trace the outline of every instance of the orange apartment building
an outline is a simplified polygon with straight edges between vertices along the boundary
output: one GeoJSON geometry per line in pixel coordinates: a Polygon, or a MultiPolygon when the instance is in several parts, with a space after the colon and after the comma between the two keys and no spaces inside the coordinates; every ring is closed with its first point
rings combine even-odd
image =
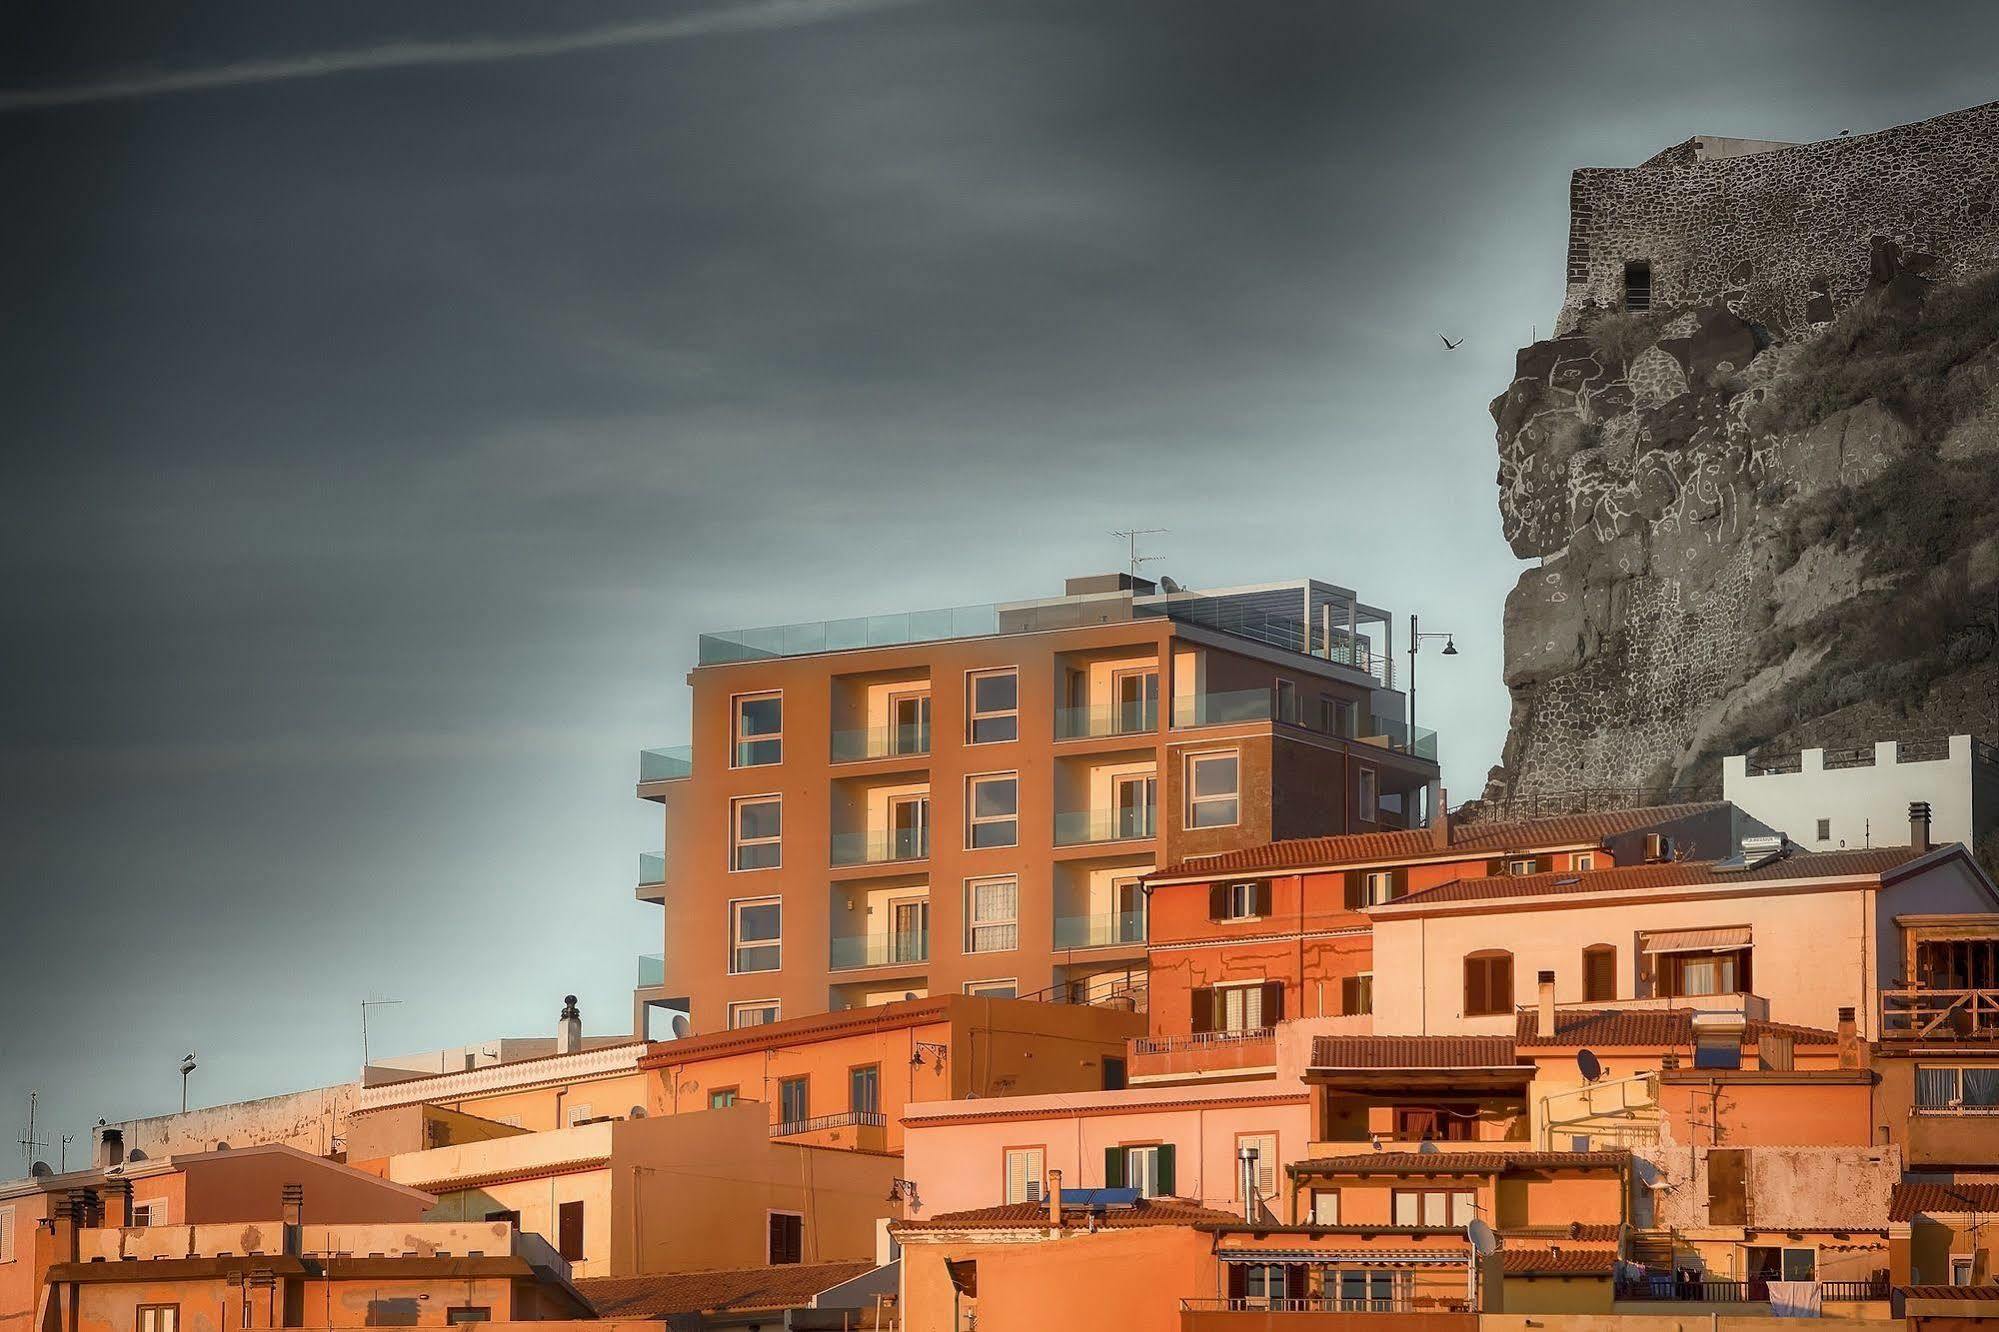
{"type": "Polygon", "coordinates": [[[692,673],[692,747],[643,755],[638,795],[663,804],[664,852],[642,858],[639,897],[662,904],[665,953],[642,961],[634,1027],[664,1037],[675,1024],[702,1034],[797,1016],[938,994],[1100,996],[1139,987],[1147,933],[1143,879],[1159,865],[1298,837],[1421,826],[1435,800],[1435,737],[1409,733],[1393,675],[1388,615],[1314,580],[1207,592],[1160,591],[1144,580],[1117,575],[1072,581],[1062,598],[706,635],[692,673]]]}

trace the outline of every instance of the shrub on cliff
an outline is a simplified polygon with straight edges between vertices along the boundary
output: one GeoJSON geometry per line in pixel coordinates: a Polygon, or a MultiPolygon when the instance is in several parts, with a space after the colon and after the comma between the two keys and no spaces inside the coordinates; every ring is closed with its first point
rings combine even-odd
{"type": "Polygon", "coordinates": [[[1661,331],[1669,316],[1663,313],[1631,312],[1617,312],[1601,315],[1590,324],[1585,332],[1607,367],[1622,371],[1643,351],[1657,342],[1661,331]]]}

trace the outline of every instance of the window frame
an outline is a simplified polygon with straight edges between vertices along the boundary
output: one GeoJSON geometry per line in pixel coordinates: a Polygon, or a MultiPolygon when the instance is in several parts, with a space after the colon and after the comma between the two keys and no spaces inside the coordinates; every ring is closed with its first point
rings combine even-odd
{"type": "Polygon", "coordinates": [[[1136,1189],[1140,1198],[1167,1196],[1163,1193],[1148,1193],[1146,1183],[1133,1184],[1133,1162],[1135,1153],[1150,1153],[1148,1158],[1153,1164],[1150,1173],[1156,1183],[1163,1178],[1163,1150],[1167,1145],[1162,1139],[1135,1143],[1117,1143],[1116,1147],[1120,1154],[1125,1188],[1136,1189]]]}
{"type": "Polygon", "coordinates": [[[1510,857],[1504,863],[1507,877],[1528,877],[1538,872],[1538,859],[1534,857],[1510,857]]]}
{"type": "Polygon", "coordinates": [[[776,998],[730,1001],[726,1010],[729,1020],[729,1030],[744,1030],[751,1027],[774,1024],[782,1020],[781,1001],[776,998]],[[741,1023],[736,1020],[743,1013],[752,1010],[768,1010],[771,1016],[755,1023],[741,1023]]]}
{"type": "Polygon", "coordinates": [[[782,688],[732,694],[730,704],[731,742],[730,746],[731,770],[782,765],[784,759],[784,698],[782,688]],[[773,734],[762,734],[746,739],[742,727],[743,705],[773,699],[778,703],[778,730],[773,734]],[[767,760],[753,762],[745,760],[744,755],[751,745],[776,744],[777,756],[767,760]]]}
{"type": "Polygon", "coordinates": [[[850,1112],[856,1115],[869,1114],[882,1114],[882,1095],[881,1062],[875,1061],[848,1066],[848,1099],[850,1112]],[[856,1102],[857,1079],[864,1073],[870,1078],[871,1104],[865,1107],[856,1102]]]}
{"type": "Polygon", "coordinates": [[[1573,852],[1570,857],[1570,871],[1575,872],[1593,872],[1596,868],[1596,853],[1592,851],[1573,852]]]}
{"type": "Polygon", "coordinates": [[[128,1214],[128,1225],[139,1227],[165,1226],[171,1224],[168,1200],[163,1195],[141,1199],[135,1199],[131,1202],[128,1214]],[[140,1221],[136,1219],[138,1211],[146,1208],[146,1220],[140,1221]]]}
{"type": "Polygon", "coordinates": [[[804,1240],[805,1218],[802,1212],[785,1209],[767,1209],[766,1236],[767,1266],[804,1265],[804,1240]],[[775,1238],[773,1224],[780,1216],[796,1223],[797,1258],[782,1259],[777,1256],[773,1242],[775,1238]]]}
{"type": "Polygon", "coordinates": [[[1355,782],[1354,787],[1356,808],[1355,817],[1357,821],[1373,824],[1379,824],[1381,811],[1380,800],[1379,772],[1376,767],[1356,763],[1354,768],[1355,782]]]}
{"type": "Polygon", "coordinates": [[[1314,1189],[1310,1191],[1308,1201],[1308,1214],[1311,1224],[1331,1226],[1339,1226],[1340,1200],[1340,1189],[1314,1189]],[[1321,1216],[1321,1202],[1331,1202],[1331,1216],[1321,1216]]]}
{"type": "Polygon", "coordinates": [[[1241,1151],[1246,1142],[1268,1140],[1270,1150],[1267,1156],[1259,1155],[1258,1165],[1257,1202],[1275,1201],[1280,1198],[1279,1182],[1280,1136],[1277,1128],[1238,1132],[1234,1135],[1235,1157],[1233,1196],[1238,1205],[1245,1202],[1242,1193],[1241,1151]],[[1266,1171],[1269,1175],[1271,1186],[1266,1190],[1262,1182],[1266,1171]]]}
{"type": "Polygon", "coordinates": [[[1383,905],[1395,900],[1395,871],[1391,869],[1362,870],[1362,902],[1363,906],[1383,905]],[[1377,895],[1377,887],[1383,890],[1377,895]]]}
{"type": "Polygon", "coordinates": [[[1583,982],[1583,999],[1585,1003],[1611,1001],[1618,998],[1618,950],[1614,944],[1598,943],[1585,946],[1581,953],[1581,966],[1583,982]],[[1597,975],[1593,967],[1594,960],[1607,956],[1609,960],[1608,994],[1595,994],[1597,975]]]}
{"type": "Polygon", "coordinates": [[[708,1109],[713,1110],[732,1108],[740,1102],[740,1086],[729,1086],[711,1089],[708,1095],[708,1109]]]}
{"type": "Polygon", "coordinates": [[[1020,796],[1020,780],[1017,769],[966,775],[965,784],[965,850],[990,850],[1014,848],[1019,846],[1020,796]],[[978,811],[978,790],[982,785],[1009,782],[1013,789],[1013,809],[1010,814],[981,816],[978,811]],[[1003,824],[1011,826],[1011,839],[1003,842],[981,842],[977,840],[980,827],[996,827],[1003,824]]]}
{"type": "Polygon", "coordinates": [[[1001,1153],[1001,1192],[1006,1204],[1029,1203],[1044,1203],[1048,1200],[1045,1195],[1047,1183],[1047,1144],[1003,1145],[1001,1153]],[[1013,1197],[1013,1162],[1015,1157],[1033,1154],[1040,1167],[1031,1174],[1023,1172],[1024,1189],[1033,1196],[1013,1197]]]}
{"type": "Polygon", "coordinates": [[[1016,873],[969,877],[964,882],[965,952],[969,955],[1016,952],[1020,945],[1019,877],[1016,873]],[[979,920],[977,914],[977,889],[983,885],[1011,885],[1013,909],[1009,919],[979,920]],[[979,930],[999,931],[1012,941],[1003,946],[980,947],[979,930]]]}
{"type": "Polygon", "coordinates": [[[963,982],[963,993],[969,997],[981,997],[1010,999],[1017,998],[1019,993],[1019,985],[1018,978],[990,978],[963,982]],[[1008,991],[1004,994],[991,993],[1002,987],[1008,991]]]}
{"type": "Polygon", "coordinates": [[[782,845],[783,801],[781,793],[769,792],[732,797],[729,804],[728,873],[751,873],[775,870],[782,868],[782,845]],[[774,835],[745,839],[743,835],[742,815],[745,808],[765,804],[776,805],[778,812],[778,832],[774,835]],[[766,846],[774,848],[777,855],[771,864],[744,866],[741,861],[745,848],[761,848],[766,846]]]}
{"type": "Polygon", "coordinates": [[[1241,820],[1241,752],[1239,748],[1190,752],[1183,755],[1184,813],[1185,827],[1190,830],[1210,830],[1240,826],[1241,820]],[[1227,795],[1201,795],[1196,772],[1204,763],[1230,762],[1234,768],[1234,780],[1227,795]],[[1229,816],[1225,821],[1203,822],[1199,811],[1205,805],[1217,805],[1225,803],[1229,806],[1229,816]]]}
{"type": "Polygon", "coordinates": [[[1371,1015],[1373,1011],[1373,988],[1374,974],[1371,969],[1341,978],[1341,1007],[1343,1016],[1371,1015]],[[1347,981],[1353,981],[1353,994],[1357,1007],[1349,1010],[1347,1006],[1347,981]]]}
{"type": "Polygon", "coordinates": [[[811,1094],[810,1089],[811,1077],[809,1073],[786,1075],[777,1079],[776,1095],[777,1125],[803,1124],[811,1119],[811,1094]],[[788,1089],[797,1087],[802,1114],[795,1116],[787,1115],[785,1107],[785,1100],[788,1089]]]}
{"type": "Polygon", "coordinates": [[[1284,677],[1278,677],[1273,680],[1272,714],[1274,720],[1285,724],[1302,725],[1302,714],[1299,690],[1295,681],[1284,677]]]}
{"type": "Polygon", "coordinates": [[[966,713],[965,742],[968,746],[1017,742],[1020,735],[1020,671],[1018,664],[1010,666],[983,668],[966,671],[966,713]],[[1014,699],[1012,708],[981,711],[978,701],[978,685],[981,680],[1011,676],[1014,683],[1014,699]],[[980,722],[1012,720],[1012,735],[981,739],[977,737],[980,722]]]}
{"type": "Polygon", "coordinates": [[[1831,819],[1822,817],[1815,820],[1817,835],[1815,841],[1824,842],[1832,841],[1831,832],[1831,819]]]}
{"type": "Polygon", "coordinates": [[[1449,1186],[1392,1187],[1390,1213],[1392,1226],[1396,1228],[1445,1229],[1461,1229],[1478,1214],[1478,1189],[1449,1186]],[[1428,1197],[1443,1197],[1445,1218],[1436,1224],[1424,1219],[1428,1197]],[[1400,1201],[1406,1197],[1415,1199],[1416,1220],[1404,1223],[1398,1216],[1400,1201]],[[1465,1205],[1466,1217],[1457,1219],[1457,1202],[1459,1198],[1468,1199],[1465,1205]]]}
{"type": "Polygon", "coordinates": [[[179,1316],[180,1306],[177,1302],[157,1302],[135,1306],[133,1327],[141,1332],[179,1332],[180,1324],[179,1316]],[[149,1326],[147,1318],[149,1314],[154,1315],[149,1326]]]}
{"type": "Polygon", "coordinates": [[[1221,1033],[1243,1033],[1269,1030],[1273,1024],[1269,1014],[1264,1011],[1264,993],[1270,983],[1267,977],[1251,980],[1216,981],[1210,988],[1215,992],[1216,1017],[1215,1031],[1221,1033]],[[1229,1024],[1227,994],[1240,991],[1244,996],[1240,1006],[1245,1025],[1235,1026],[1229,1024]],[[1251,1005],[1248,997],[1252,992],[1255,996],[1255,1010],[1258,1021],[1253,1024],[1248,1022],[1251,1005]]]}
{"type": "Polygon", "coordinates": [[[1226,884],[1224,898],[1226,909],[1223,920],[1233,922],[1255,921],[1263,918],[1260,908],[1264,885],[1257,881],[1237,881],[1226,884]]]}
{"type": "Polygon", "coordinates": [[[728,974],[732,976],[767,974],[782,971],[783,900],[781,895],[760,896],[728,899],[729,941],[728,974]],[[741,915],[746,908],[772,906],[777,909],[777,932],[773,939],[744,942],[741,932],[741,915]],[[767,967],[743,967],[739,955],[746,949],[772,949],[776,956],[774,964],[767,967]]]}
{"type": "Polygon", "coordinates": [[[1516,1011],[1515,995],[1514,956],[1511,951],[1502,949],[1480,949],[1464,955],[1462,972],[1464,985],[1463,998],[1463,1017],[1493,1017],[1510,1015],[1516,1011]],[[1491,971],[1492,965],[1504,959],[1506,967],[1506,994],[1503,1003],[1498,1003],[1491,971]],[[1479,993],[1488,1006],[1473,1008],[1474,991],[1472,981],[1473,963],[1483,963],[1483,976],[1479,993]]]}

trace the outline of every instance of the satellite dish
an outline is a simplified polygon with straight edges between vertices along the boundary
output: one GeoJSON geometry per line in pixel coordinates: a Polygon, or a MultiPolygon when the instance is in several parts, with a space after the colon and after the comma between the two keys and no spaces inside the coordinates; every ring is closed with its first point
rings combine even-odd
{"type": "Polygon", "coordinates": [[[630,1108],[628,1115],[629,1119],[643,1119],[647,1117],[647,1111],[643,1106],[635,1105],[630,1108]]]}
{"type": "Polygon", "coordinates": [[[1439,1150],[1437,1144],[1432,1140],[1427,1139],[1418,1144],[1418,1153],[1423,1155],[1436,1154],[1439,1150]]]}
{"type": "Polygon", "coordinates": [[[1576,1060],[1579,1072],[1586,1083],[1593,1083],[1603,1077],[1603,1069],[1599,1059],[1591,1050],[1584,1048],[1577,1051],[1576,1060]]]}
{"type": "Polygon", "coordinates": [[[1181,593],[1185,590],[1181,584],[1169,576],[1161,575],[1160,586],[1162,590],[1169,594],[1181,593]]]}
{"type": "Polygon", "coordinates": [[[691,1020],[688,1014],[681,1012],[675,1011],[670,1013],[668,1024],[668,1039],[676,1040],[688,1038],[692,1033],[691,1020]]]}
{"type": "Polygon", "coordinates": [[[1481,1219],[1474,1217],[1466,1226],[1466,1238],[1476,1254],[1483,1256],[1496,1252],[1499,1240],[1489,1225],[1481,1219]]]}
{"type": "Polygon", "coordinates": [[[45,1178],[52,1177],[54,1172],[47,1162],[38,1160],[32,1163],[30,1174],[36,1178],[45,1178]]]}

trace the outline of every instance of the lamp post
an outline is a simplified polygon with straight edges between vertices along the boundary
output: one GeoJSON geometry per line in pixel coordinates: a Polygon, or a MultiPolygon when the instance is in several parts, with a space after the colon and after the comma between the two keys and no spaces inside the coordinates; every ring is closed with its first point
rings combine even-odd
{"type": "Polygon", "coordinates": [[[1448,656],[1457,655],[1453,634],[1446,632],[1423,632],[1419,630],[1419,618],[1413,612],[1410,616],[1409,669],[1409,732],[1407,743],[1413,753],[1416,730],[1416,685],[1418,652],[1424,640],[1443,639],[1445,644],[1441,655],[1448,656]]]}
{"type": "Polygon", "coordinates": [[[182,1058],[179,1067],[183,1081],[181,1103],[181,1110],[184,1114],[188,1107],[188,1079],[197,1066],[195,1054],[191,1052],[182,1058]]]}

